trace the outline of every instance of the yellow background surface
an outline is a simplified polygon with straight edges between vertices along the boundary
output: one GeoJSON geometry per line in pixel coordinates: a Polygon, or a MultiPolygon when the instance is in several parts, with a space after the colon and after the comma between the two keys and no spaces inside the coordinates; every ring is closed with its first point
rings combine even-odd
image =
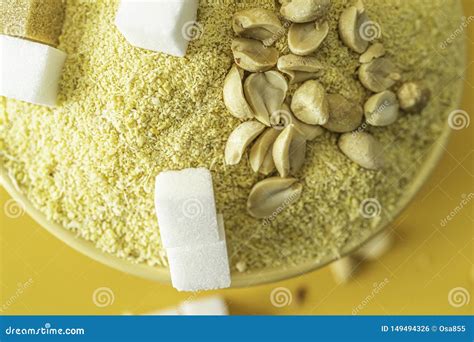
{"type": "MultiPolygon", "coordinates": [[[[350,314],[360,305],[359,314],[472,314],[474,298],[473,234],[474,222],[474,199],[460,211],[443,227],[440,222],[461,204],[463,199],[474,193],[474,122],[467,128],[453,131],[452,137],[439,166],[408,209],[392,225],[396,239],[395,247],[379,260],[361,264],[350,283],[337,285],[327,268],[283,282],[249,288],[218,291],[228,301],[231,314],[350,314]],[[270,298],[272,292],[282,286],[292,299],[282,307],[272,305],[270,298]],[[458,298],[448,301],[448,293],[462,287],[458,298]],[[386,284],[374,295],[374,285],[386,284]]],[[[102,265],[73,250],[47,232],[25,214],[13,218],[7,214],[8,206],[12,204],[7,192],[0,188],[0,314],[141,314],[177,305],[181,301],[196,297],[205,297],[213,293],[191,295],[175,291],[172,287],[133,277],[102,265]],[[92,300],[93,292],[100,287],[110,288],[114,301],[105,307],[98,307],[92,300]]],[[[474,120],[474,21],[468,21],[469,66],[465,73],[465,97],[459,109],[466,111],[474,120]]],[[[474,15],[474,2],[465,0],[467,17],[474,15]]]]}

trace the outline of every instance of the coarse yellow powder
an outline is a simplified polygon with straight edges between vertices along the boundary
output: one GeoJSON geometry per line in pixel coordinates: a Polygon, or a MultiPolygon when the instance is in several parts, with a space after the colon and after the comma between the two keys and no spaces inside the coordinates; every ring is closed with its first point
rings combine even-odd
{"type": "Polygon", "coordinates": [[[0,3],[0,34],[4,34],[28,39],[50,45],[55,47],[59,42],[59,37],[62,31],[65,8],[65,0],[2,0],[0,3]]]}
{"type": "MultiPolygon", "coordinates": [[[[251,187],[263,177],[252,172],[247,160],[233,167],[224,166],[223,153],[227,137],[239,122],[226,111],[222,98],[223,79],[232,64],[231,43],[232,36],[231,19],[236,10],[255,7],[276,9],[274,0],[244,1],[201,1],[198,16],[202,34],[192,42],[184,59],[131,47],[113,24],[118,1],[92,1],[68,0],[64,28],[58,47],[68,53],[57,109],[50,109],[0,97],[0,160],[28,197],[48,218],[75,232],[78,237],[91,241],[101,250],[134,262],[162,266],[166,265],[153,204],[154,177],[163,170],[202,166],[212,170],[218,211],[224,214],[231,263],[234,271],[247,272],[268,267],[289,266],[338,254],[346,244],[364,240],[373,232],[380,220],[390,217],[445,125],[448,114],[457,104],[464,61],[464,44],[462,36],[444,43],[461,25],[459,1],[453,0],[365,0],[371,19],[379,23],[383,31],[382,40],[390,56],[403,73],[403,81],[423,81],[434,95],[423,113],[404,115],[390,127],[367,128],[384,146],[388,166],[382,171],[368,171],[349,161],[337,148],[337,135],[327,132],[309,145],[305,166],[297,176],[304,185],[301,199],[270,220],[256,220],[247,214],[246,203],[251,187]],[[381,215],[372,219],[364,218],[359,209],[366,198],[374,198],[381,206],[381,215]]],[[[334,0],[329,16],[330,34],[315,55],[327,68],[320,80],[328,91],[362,103],[370,95],[357,81],[358,56],[343,45],[338,36],[337,24],[340,13],[349,3],[344,0],[334,0]]],[[[276,45],[284,53],[287,49],[283,38],[276,45]]]]}

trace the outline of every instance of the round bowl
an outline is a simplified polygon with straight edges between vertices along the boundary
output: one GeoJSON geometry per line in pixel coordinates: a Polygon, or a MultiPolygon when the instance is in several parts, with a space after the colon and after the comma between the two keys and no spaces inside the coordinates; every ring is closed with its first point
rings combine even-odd
{"type": "MultiPolygon", "coordinates": [[[[56,223],[48,221],[45,215],[37,209],[33,205],[15,184],[8,174],[4,166],[0,164],[0,182],[13,199],[18,202],[29,215],[48,231],[56,237],[74,249],[91,258],[108,266],[126,273],[162,283],[170,283],[170,275],[167,268],[150,266],[143,264],[135,264],[128,261],[103,252],[96,248],[93,243],[76,237],[74,233],[56,223]]],[[[451,129],[446,121],[446,123],[442,133],[432,147],[419,171],[402,198],[399,201],[397,209],[384,218],[373,232],[363,240],[352,241],[346,245],[340,253],[341,257],[347,255],[358,249],[369,240],[389,226],[408,205],[429,178],[441,158],[449,140],[451,129]]],[[[320,268],[335,260],[335,257],[330,257],[317,261],[309,261],[296,266],[272,268],[245,273],[232,273],[232,287],[242,287],[273,282],[297,276],[320,268]]],[[[460,89],[457,100],[452,103],[459,104],[462,96],[462,80],[458,80],[456,86],[460,89]]]]}

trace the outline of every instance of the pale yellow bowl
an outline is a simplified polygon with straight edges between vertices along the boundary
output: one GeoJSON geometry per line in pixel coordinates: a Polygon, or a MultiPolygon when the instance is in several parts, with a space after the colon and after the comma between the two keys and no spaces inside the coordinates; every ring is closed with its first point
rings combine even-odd
{"type": "MultiPolygon", "coordinates": [[[[36,209],[28,199],[14,184],[3,165],[0,165],[0,181],[12,198],[22,205],[26,212],[48,231],[71,247],[97,261],[123,272],[163,283],[170,283],[170,277],[168,269],[157,267],[153,267],[143,264],[135,264],[101,251],[90,242],[76,237],[74,233],[55,223],[48,221],[43,213],[36,209]]],[[[403,197],[399,201],[397,209],[390,213],[391,220],[382,221],[372,234],[365,239],[352,241],[340,252],[341,256],[349,254],[360,247],[370,239],[388,227],[393,220],[401,213],[428,179],[441,157],[448,142],[451,130],[447,123],[441,135],[433,146],[425,161],[403,197]]],[[[296,266],[275,268],[246,273],[245,274],[237,273],[232,275],[232,287],[241,287],[273,282],[300,275],[320,268],[333,261],[333,257],[317,261],[310,261],[296,266]]],[[[453,103],[459,104],[463,93],[459,91],[458,98],[453,103]]],[[[462,90],[462,79],[455,86],[462,90]]]]}

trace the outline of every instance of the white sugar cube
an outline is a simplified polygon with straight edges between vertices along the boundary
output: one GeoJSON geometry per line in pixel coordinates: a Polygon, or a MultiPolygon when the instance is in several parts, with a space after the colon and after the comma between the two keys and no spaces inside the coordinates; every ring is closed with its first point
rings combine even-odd
{"type": "Polygon", "coordinates": [[[178,171],[168,171],[160,173],[156,178],[155,189],[155,204],[162,242],[165,248],[170,248],[215,243],[221,240],[219,234],[215,203],[211,172],[204,168],[188,169],[178,171]]]}
{"type": "Polygon", "coordinates": [[[228,309],[226,304],[224,300],[219,296],[206,297],[208,298],[199,299],[191,301],[186,301],[181,304],[179,310],[182,315],[210,315],[214,316],[221,315],[228,315],[228,309]]]}
{"type": "Polygon", "coordinates": [[[167,250],[169,265],[173,287],[181,291],[190,291],[209,290],[229,287],[231,282],[226,243],[224,240],[216,243],[189,247],[171,248],[167,250]]]}
{"type": "Polygon", "coordinates": [[[194,30],[199,30],[200,28],[196,21],[198,4],[198,0],[122,0],[116,15],[115,23],[119,30],[133,46],[181,57],[185,55],[190,40],[193,39],[194,30]]]}
{"type": "Polygon", "coordinates": [[[47,45],[9,36],[0,35],[0,96],[4,96],[36,104],[51,106],[55,105],[58,92],[58,86],[62,71],[67,55],[63,52],[47,45]]]}

